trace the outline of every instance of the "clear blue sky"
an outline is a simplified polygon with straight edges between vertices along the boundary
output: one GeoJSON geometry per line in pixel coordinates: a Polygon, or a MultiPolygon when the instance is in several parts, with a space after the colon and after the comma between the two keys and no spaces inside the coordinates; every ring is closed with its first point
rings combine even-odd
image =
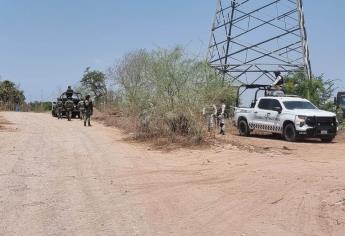
{"type": "MultiPolygon", "coordinates": [[[[3,79],[7,79],[17,82],[25,92],[29,100],[42,99],[52,99],[58,90],[77,83],[86,67],[104,70],[110,66],[126,52],[141,48],[170,47],[180,44],[195,54],[206,55],[208,41],[216,4],[216,0],[61,0],[0,0],[0,74],[3,79]]],[[[304,4],[310,44],[312,67],[315,74],[325,73],[326,78],[344,80],[339,82],[338,86],[345,89],[345,45],[344,41],[345,31],[344,23],[345,19],[345,0],[326,1],[322,0],[305,0],[304,4]]]]}

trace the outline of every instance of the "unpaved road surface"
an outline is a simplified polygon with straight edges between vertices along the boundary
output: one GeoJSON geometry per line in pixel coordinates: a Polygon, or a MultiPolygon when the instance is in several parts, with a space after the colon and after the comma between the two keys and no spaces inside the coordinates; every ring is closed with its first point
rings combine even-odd
{"type": "Polygon", "coordinates": [[[0,196],[0,235],[232,235],[265,235],[290,236],[303,235],[309,236],[320,235],[345,235],[345,146],[343,136],[330,145],[313,142],[291,144],[283,141],[255,137],[243,139],[235,136],[227,136],[225,142],[220,142],[210,149],[198,150],[179,150],[167,153],[151,150],[142,144],[133,144],[123,141],[124,136],[117,130],[97,124],[90,128],[84,128],[80,121],[57,120],[46,114],[16,113],[0,113],[0,196]]]}

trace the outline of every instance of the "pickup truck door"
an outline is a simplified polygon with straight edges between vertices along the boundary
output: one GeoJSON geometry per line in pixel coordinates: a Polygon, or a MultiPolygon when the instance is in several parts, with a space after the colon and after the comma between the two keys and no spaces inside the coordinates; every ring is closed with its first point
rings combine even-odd
{"type": "Polygon", "coordinates": [[[273,99],[268,99],[264,98],[266,99],[261,99],[258,104],[254,109],[254,114],[252,123],[250,124],[250,128],[258,130],[267,131],[268,127],[268,125],[271,125],[268,119],[268,117],[271,113],[271,111],[269,110],[271,106],[271,100],[273,99]]]}
{"type": "Polygon", "coordinates": [[[269,123],[269,127],[270,131],[275,132],[273,133],[278,133],[282,132],[281,116],[281,112],[278,112],[277,109],[280,109],[282,112],[282,106],[278,100],[276,99],[272,99],[271,104],[270,110],[268,114],[267,113],[268,117],[267,119],[269,123]]]}

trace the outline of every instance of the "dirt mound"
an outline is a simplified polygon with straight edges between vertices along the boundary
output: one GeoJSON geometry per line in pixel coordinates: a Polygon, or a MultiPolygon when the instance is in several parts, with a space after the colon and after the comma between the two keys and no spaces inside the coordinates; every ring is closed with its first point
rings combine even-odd
{"type": "Polygon", "coordinates": [[[9,130],[9,125],[11,125],[13,124],[0,115],[0,131],[7,130],[9,130]]]}

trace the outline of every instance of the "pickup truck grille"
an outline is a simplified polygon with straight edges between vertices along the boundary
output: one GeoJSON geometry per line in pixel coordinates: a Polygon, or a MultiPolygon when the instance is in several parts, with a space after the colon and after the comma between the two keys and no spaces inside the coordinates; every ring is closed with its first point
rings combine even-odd
{"type": "Polygon", "coordinates": [[[336,118],[334,117],[308,117],[306,120],[306,124],[311,127],[336,127],[336,118]]]}

